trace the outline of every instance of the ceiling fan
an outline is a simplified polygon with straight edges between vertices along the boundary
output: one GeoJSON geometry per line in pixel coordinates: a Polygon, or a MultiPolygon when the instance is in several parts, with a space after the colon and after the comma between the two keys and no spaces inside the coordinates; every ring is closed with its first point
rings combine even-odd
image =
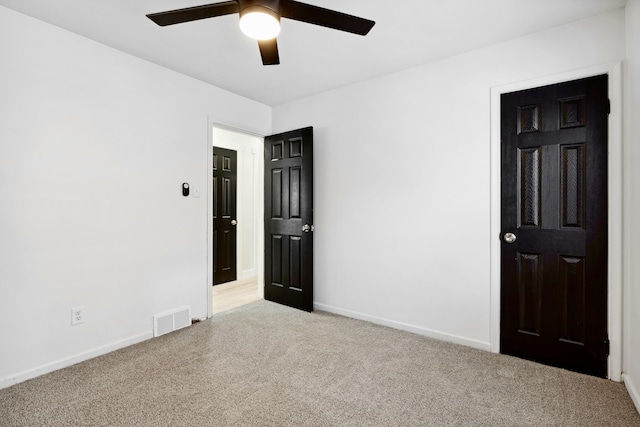
{"type": "Polygon", "coordinates": [[[276,65],[280,63],[276,38],[280,31],[280,18],[286,18],[365,36],[376,23],[373,21],[347,14],[292,0],[233,0],[223,2],[156,13],[145,15],[159,26],[164,26],[237,13],[240,15],[240,28],[248,36],[257,40],[262,59],[264,65],[276,65]]]}

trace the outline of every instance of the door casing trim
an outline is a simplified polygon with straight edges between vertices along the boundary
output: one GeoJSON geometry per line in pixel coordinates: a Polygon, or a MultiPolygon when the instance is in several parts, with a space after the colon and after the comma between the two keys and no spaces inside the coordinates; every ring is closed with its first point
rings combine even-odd
{"type": "Polygon", "coordinates": [[[501,122],[500,117],[500,95],[506,93],[605,74],[609,75],[608,86],[611,109],[608,122],[608,311],[608,329],[610,345],[610,354],[608,360],[608,378],[615,381],[621,381],[622,365],[622,254],[622,220],[623,216],[622,193],[623,189],[622,166],[622,62],[613,62],[557,74],[549,75],[508,84],[492,87],[490,93],[490,248],[490,332],[491,352],[500,353],[500,273],[501,269],[500,254],[501,253],[499,236],[501,228],[500,170],[501,166],[500,141],[501,122]]]}

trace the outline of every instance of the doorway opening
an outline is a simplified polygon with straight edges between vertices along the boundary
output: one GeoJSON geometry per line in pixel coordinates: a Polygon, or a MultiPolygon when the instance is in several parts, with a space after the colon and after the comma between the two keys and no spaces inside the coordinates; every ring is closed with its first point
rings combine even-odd
{"type": "Polygon", "coordinates": [[[262,226],[263,208],[262,170],[263,142],[262,137],[229,130],[212,124],[210,128],[211,132],[208,147],[208,183],[208,210],[209,214],[208,237],[208,316],[263,298],[261,256],[263,225],[262,226]],[[216,207],[215,196],[214,158],[219,149],[236,154],[234,218],[227,218],[229,222],[233,221],[235,250],[234,275],[227,280],[216,280],[215,257],[220,252],[215,247],[216,237],[214,220],[219,213],[220,207],[216,207]]]}

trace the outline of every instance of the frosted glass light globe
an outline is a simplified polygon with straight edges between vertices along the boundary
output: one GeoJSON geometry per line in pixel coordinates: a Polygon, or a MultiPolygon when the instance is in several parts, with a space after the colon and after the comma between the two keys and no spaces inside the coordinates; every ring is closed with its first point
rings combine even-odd
{"type": "Polygon", "coordinates": [[[274,16],[267,13],[259,12],[249,12],[242,15],[239,23],[241,31],[249,37],[258,40],[269,40],[277,37],[280,32],[280,24],[278,19],[274,16]]]}

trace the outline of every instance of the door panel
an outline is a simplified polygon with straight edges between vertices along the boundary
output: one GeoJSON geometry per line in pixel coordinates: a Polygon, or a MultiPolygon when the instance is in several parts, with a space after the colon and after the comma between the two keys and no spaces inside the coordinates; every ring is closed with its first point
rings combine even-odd
{"type": "Polygon", "coordinates": [[[236,239],[236,213],[237,151],[213,147],[213,153],[213,236],[214,240],[213,247],[214,265],[213,284],[215,285],[237,280],[236,239]]]}
{"type": "Polygon", "coordinates": [[[308,311],[313,311],[313,129],[311,127],[270,136],[265,138],[265,299],[308,311]]]}
{"type": "Polygon", "coordinates": [[[502,239],[501,278],[501,352],[599,376],[605,376],[607,365],[607,129],[608,112],[607,76],[599,76],[550,86],[506,94],[501,98],[502,214],[502,237],[511,232],[517,238],[511,244],[502,239]]]}

